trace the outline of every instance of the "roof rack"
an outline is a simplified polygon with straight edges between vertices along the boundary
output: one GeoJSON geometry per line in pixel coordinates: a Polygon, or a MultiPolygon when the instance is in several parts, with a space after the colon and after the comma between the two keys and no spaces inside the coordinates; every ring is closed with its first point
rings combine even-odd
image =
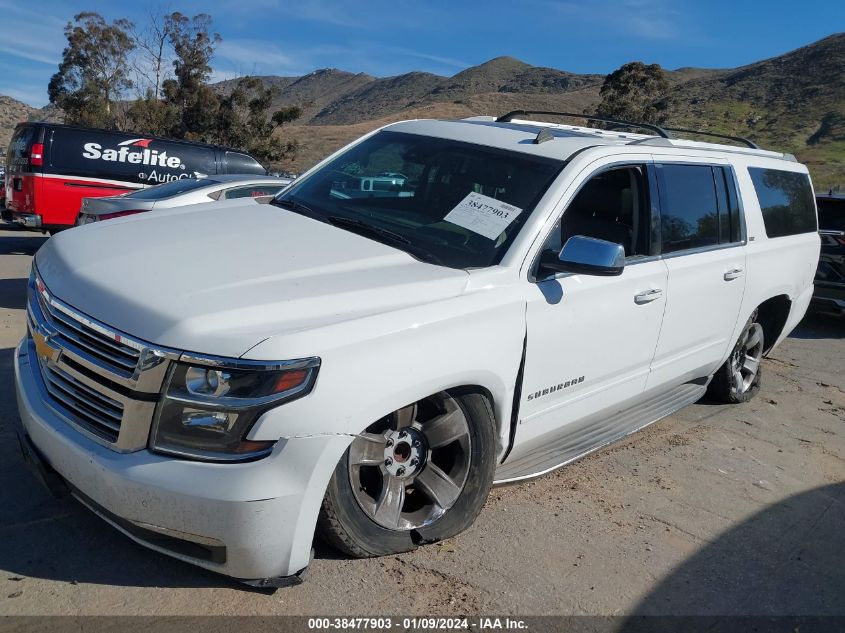
{"type": "Polygon", "coordinates": [[[644,129],[652,131],[662,138],[671,139],[672,137],[665,128],[653,124],[620,120],[594,115],[549,111],[514,110],[497,118],[495,122],[510,122],[515,116],[532,115],[551,115],[577,118],[614,124],[616,126],[644,129]]]}
{"type": "MultiPolygon", "coordinates": [[[[613,129],[620,127],[645,129],[653,132],[663,139],[674,139],[670,132],[677,132],[707,136],[733,141],[741,143],[749,148],[757,150],[761,149],[756,143],[745,137],[717,133],[689,128],[671,127],[664,127],[653,124],[621,120],[595,115],[547,111],[515,110],[496,118],[496,122],[510,122],[515,116],[532,115],[550,115],[570,117],[613,124],[613,129]]],[[[547,139],[539,139],[535,142],[542,142],[547,139]]]]}
{"type": "Polygon", "coordinates": [[[736,141],[744,144],[751,149],[761,149],[756,143],[744,137],[738,136],[728,135],[705,131],[686,128],[666,127],[665,130],[676,132],[689,133],[718,138],[736,141]]]}

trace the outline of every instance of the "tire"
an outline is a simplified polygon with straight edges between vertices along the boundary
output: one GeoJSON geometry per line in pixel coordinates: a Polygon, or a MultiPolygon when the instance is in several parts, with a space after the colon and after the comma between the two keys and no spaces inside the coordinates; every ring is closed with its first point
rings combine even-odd
{"type": "Polygon", "coordinates": [[[756,311],[746,324],[728,358],[715,374],[708,388],[708,395],[713,399],[720,402],[730,404],[737,404],[749,401],[760,391],[762,367],[761,363],[765,343],[763,327],[756,321],[756,311]]]}
{"type": "Polygon", "coordinates": [[[421,544],[439,541],[460,533],[474,522],[487,498],[493,479],[497,446],[493,413],[487,398],[475,393],[455,394],[442,392],[397,411],[375,423],[353,441],[336,467],[327,489],[319,516],[317,530],[324,541],[350,556],[362,558],[409,551],[421,544]]]}

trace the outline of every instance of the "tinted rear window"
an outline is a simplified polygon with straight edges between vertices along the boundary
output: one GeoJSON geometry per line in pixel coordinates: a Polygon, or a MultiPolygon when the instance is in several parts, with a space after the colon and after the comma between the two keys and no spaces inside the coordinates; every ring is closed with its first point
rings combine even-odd
{"type": "Polygon", "coordinates": [[[207,179],[188,178],[136,191],[124,196],[128,198],[147,200],[157,200],[169,198],[178,195],[215,184],[214,182],[207,179]]]}
{"type": "Polygon", "coordinates": [[[227,151],[225,154],[226,169],[228,174],[257,174],[266,175],[266,169],[255,159],[248,155],[236,152],[227,151]]]}
{"type": "Polygon", "coordinates": [[[31,144],[35,141],[35,137],[38,131],[36,127],[30,126],[23,126],[16,130],[8,146],[6,158],[6,165],[9,172],[20,172],[29,170],[29,157],[31,144]]]}
{"type": "Polygon", "coordinates": [[[749,168],[749,173],[752,179],[762,212],[767,237],[780,237],[817,231],[816,214],[813,191],[808,175],[802,173],[760,168],[749,168]]]}

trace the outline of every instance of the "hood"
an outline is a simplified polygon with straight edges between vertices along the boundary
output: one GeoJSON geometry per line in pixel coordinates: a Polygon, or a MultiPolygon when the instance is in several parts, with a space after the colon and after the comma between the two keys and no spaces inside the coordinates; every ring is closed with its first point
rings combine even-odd
{"type": "Polygon", "coordinates": [[[236,357],[266,338],[454,297],[464,292],[469,276],[463,271],[423,263],[392,247],[271,205],[257,205],[250,201],[239,205],[202,204],[175,210],[167,214],[142,214],[71,229],[49,239],[36,255],[36,265],[48,289],[58,298],[101,322],[151,343],[197,353],[236,357]]]}

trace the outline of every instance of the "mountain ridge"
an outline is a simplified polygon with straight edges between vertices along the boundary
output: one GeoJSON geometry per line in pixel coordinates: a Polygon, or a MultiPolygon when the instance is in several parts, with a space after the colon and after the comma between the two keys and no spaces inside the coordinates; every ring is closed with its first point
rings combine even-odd
{"type": "MultiPolygon", "coordinates": [[[[303,109],[303,117],[294,125],[286,126],[277,132],[299,141],[303,148],[298,157],[283,165],[299,172],[354,137],[390,121],[419,116],[455,118],[483,114],[497,115],[514,108],[577,112],[595,109],[604,75],[574,73],[550,67],[534,66],[510,56],[500,56],[460,71],[449,77],[416,70],[386,78],[332,68],[319,69],[299,77],[267,75],[258,78],[279,90],[274,107],[296,105],[303,109]]],[[[734,68],[683,67],[666,71],[670,83],[669,120],[676,126],[749,136],[765,147],[794,153],[810,166],[818,185],[845,184],[845,34],[837,33],[787,53],[734,68]]],[[[0,96],[0,146],[7,142],[16,117],[39,118],[55,115],[0,96]]],[[[212,86],[222,92],[232,89],[238,79],[227,79],[212,86]]]]}

